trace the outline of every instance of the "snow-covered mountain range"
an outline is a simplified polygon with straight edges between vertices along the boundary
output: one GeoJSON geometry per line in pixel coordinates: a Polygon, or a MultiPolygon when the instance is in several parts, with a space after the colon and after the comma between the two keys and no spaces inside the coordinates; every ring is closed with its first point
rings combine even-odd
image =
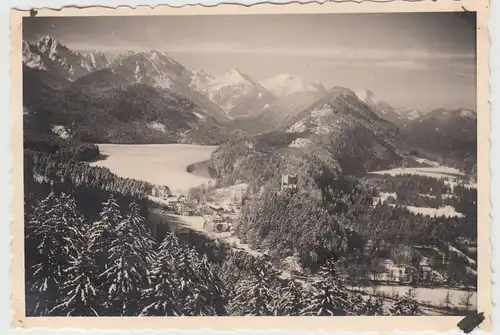
{"type": "Polygon", "coordinates": [[[249,76],[238,69],[234,69],[218,77],[210,76],[203,72],[193,75],[192,80],[192,86],[203,92],[212,101],[222,108],[230,117],[247,116],[258,112],[273,101],[275,97],[259,83],[255,81],[249,76]]]}
{"type": "Polygon", "coordinates": [[[326,93],[326,89],[324,87],[321,83],[304,84],[300,79],[292,75],[286,74],[278,74],[277,76],[261,82],[261,85],[267,89],[270,92],[277,97],[281,97],[291,95],[296,93],[309,92],[315,92],[326,93]]]}
{"type": "MultiPolygon", "coordinates": [[[[238,117],[254,117],[276,124],[293,117],[320,100],[329,93],[321,83],[306,83],[294,75],[281,73],[269,79],[260,82],[237,68],[218,76],[202,71],[192,71],[165,52],[153,49],[141,52],[127,51],[118,54],[111,63],[104,53],[97,51],[82,53],[74,51],[50,36],[46,36],[34,42],[23,41],[22,52],[25,66],[39,70],[44,70],[53,75],[61,77],[73,82],[78,81],[78,85],[119,85],[138,83],[179,94],[192,101],[220,121],[227,120],[238,117]]],[[[379,117],[406,128],[408,123],[421,118],[425,114],[415,109],[396,108],[378,97],[369,89],[356,92],[356,97],[369,107],[379,117]]]]}
{"type": "Polygon", "coordinates": [[[26,65],[35,69],[46,70],[50,72],[56,73],[68,79],[73,80],[89,72],[105,68],[108,64],[106,57],[102,52],[93,52],[86,54],[72,51],[52,37],[46,36],[33,43],[23,40],[22,50],[23,60],[26,65]]]}
{"type": "Polygon", "coordinates": [[[364,89],[356,92],[357,97],[366,104],[380,117],[401,126],[405,126],[409,122],[418,118],[424,114],[422,112],[416,109],[395,108],[385,101],[377,97],[372,91],[368,89],[364,89]]]}
{"type": "Polygon", "coordinates": [[[154,49],[146,52],[128,53],[119,57],[110,64],[110,68],[116,73],[130,81],[145,84],[156,87],[171,89],[178,85],[188,86],[191,80],[192,73],[181,64],[166,53],[154,49]]]}

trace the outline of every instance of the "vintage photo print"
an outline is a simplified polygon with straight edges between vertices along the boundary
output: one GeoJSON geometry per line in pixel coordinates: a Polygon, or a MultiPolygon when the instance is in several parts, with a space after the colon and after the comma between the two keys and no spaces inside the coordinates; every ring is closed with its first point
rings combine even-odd
{"type": "Polygon", "coordinates": [[[140,9],[64,9],[60,11],[13,12],[12,30],[13,130],[13,290],[14,324],[19,327],[142,329],[148,328],[279,329],[386,331],[452,330],[463,317],[485,313],[480,329],[489,331],[490,296],[489,233],[489,128],[486,7],[476,2],[444,3],[265,5],[140,9]]]}

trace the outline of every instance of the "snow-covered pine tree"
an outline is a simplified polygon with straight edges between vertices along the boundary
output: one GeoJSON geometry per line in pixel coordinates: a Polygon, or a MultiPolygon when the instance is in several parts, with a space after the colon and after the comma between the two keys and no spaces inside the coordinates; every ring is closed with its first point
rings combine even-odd
{"type": "Polygon", "coordinates": [[[184,245],[181,245],[181,244],[178,238],[174,233],[170,231],[165,236],[162,242],[162,244],[161,248],[167,252],[166,255],[170,256],[172,261],[174,260],[176,255],[183,251],[184,245]]]}
{"type": "Polygon", "coordinates": [[[155,257],[152,270],[150,271],[149,278],[150,287],[144,291],[142,298],[144,306],[140,315],[151,316],[176,316],[181,314],[177,305],[176,297],[179,289],[178,284],[178,280],[173,268],[173,263],[174,259],[171,248],[174,243],[179,244],[174,234],[168,234],[164,239],[155,257]],[[174,238],[177,242],[173,242],[174,238]]]}
{"type": "Polygon", "coordinates": [[[211,299],[209,290],[210,284],[204,281],[204,274],[200,272],[199,264],[201,260],[198,254],[194,248],[183,247],[176,256],[174,264],[177,276],[179,288],[176,300],[178,303],[182,315],[189,316],[196,316],[215,315],[215,312],[211,305],[211,299]]]}
{"type": "Polygon", "coordinates": [[[107,269],[101,275],[108,295],[109,313],[113,315],[130,316],[139,314],[141,310],[140,307],[141,293],[147,288],[148,267],[141,253],[140,244],[137,243],[137,236],[135,236],[133,225],[126,218],[116,225],[114,232],[114,239],[111,240],[108,251],[109,256],[107,269]]]}
{"type": "Polygon", "coordinates": [[[329,260],[321,267],[316,279],[314,280],[313,287],[312,297],[306,302],[306,306],[302,312],[304,315],[325,316],[334,316],[355,315],[354,310],[340,273],[336,264],[333,260],[329,260]]]}
{"type": "Polygon", "coordinates": [[[91,251],[87,248],[84,248],[77,257],[70,261],[70,265],[65,271],[67,278],[61,289],[62,294],[61,303],[56,306],[51,310],[51,314],[70,316],[97,316],[101,314],[101,308],[104,298],[99,286],[98,275],[98,269],[94,262],[91,251]]]}
{"type": "Polygon", "coordinates": [[[286,286],[279,289],[279,294],[276,299],[276,304],[275,308],[277,316],[299,316],[304,308],[305,292],[302,286],[294,280],[289,280],[286,286]]]}
{"type": "Polygon", "coordinates": [[[145,218],[140,215],[140,209],[136,202],[132,202],[129,207],[129,212],[127,220],[129,221],[133,230],[133,234],[136,236],[137,242],[137,248],[140,252],[148,267],[152,265],[155,257],[154,249],[155,243],[150,231],[146,227],[144,223],[145,218]]]}
{"type": "Polygon", "coordinates": [[[93,223],[89,230],[89,247],[93,254],[93,256],[100,272],[104,272],[108,267],[108,249],[111,243],[116,237],[116,228],[121,221],[123,220],[119,205],[114,197],[110,196],[108,200],[103,203],[103,208],[100,213],[100,220],[93,223]]]}
{"type": "MultiPolygon", "coordinates": [[[[33,213],[30,213],[25,219],[25,284],[28,291],[33,287],[33,275],[34,265],[38,264],[43,256],[39,254],[38,247],[41,241],[39,240],[40,236],[35,233],[43,224],[53,216],[55,201],[56,203],[56,196],[52,191],[48,196],[34,204],[33,209],[33,213]]],[[[31,306],[28,303],[28,308],[31,306]]]]}
{"type": "Polygon", "coordinates": [[[409,290],[406,294],[396,301],[395,301],[393,305],[390,309],[391,314],[394,315],[411,316],[422,315],[422,312],[417,301],[409,290]]]}
{"type": "Polygon", "coordinates": [[[271,265],[262,259],[258,259],[253,265],[252,271],[252,275],[239,281],[236,285],[234,295],[229,304],[229,309],[232,315],[270,316],[276,314],[274,303],[277,294],[275,293],[276,274],[271,265]]]}
{"type": "Polygon", "coordinates": [[[133,236],[136,236],[136,248],[141,257],[144,261],[148,275],[145,279],[150,280],[149,271],[152,269],[155,258],[155,254],[154,249],[155,245],[155,241],[152,236],[150,230],[144,225],[145,218],[141,216],[139,207],[136,202],[132,202],[129,206],[129,211],[127,219],[131,226],[133,236]]]}
{"type": "Polygon", "coordinates": [[[60,198],[51,193],[35,211],[29,224],[27,239],[28,244],[34,243],[34,253],[30,256],[34,257],[31,275],[31,292],[35,298],[35,306],[28,306],[28,312],[39,316],[48,315],[54,306],[58,304],[61,294],[60,289],[66,278],[65,270],[69,267],[71,259],[76,258],[83,244],[83,235],[81,230],[84,219],[77,211],[74,199],[64,194],[60,198]],[[47,210],[46,205],[53,207],[47,210]]]}
{"type": "Polygon", "coordinates": [[[211,308],[211,315],[215,315],[219,316],[226,315],[226,311],[225,307],[226,303],[226,298],[224,295],[223,284],[220,278],[212,266],[209,262],[205,253],[199,258],[199,262],[197,264],[197,271],[199,278],[201,284],[204,289],[204,293],[208,299],[208,303],[211,308]]]}
{"type": "Polygon", "coordinates": [[[353,294],[350,299],[354,310],[354,314],[360,316],[377,316],[384,315],[383,304],[383,297],[368,297],[361,294],[353,294]]]}

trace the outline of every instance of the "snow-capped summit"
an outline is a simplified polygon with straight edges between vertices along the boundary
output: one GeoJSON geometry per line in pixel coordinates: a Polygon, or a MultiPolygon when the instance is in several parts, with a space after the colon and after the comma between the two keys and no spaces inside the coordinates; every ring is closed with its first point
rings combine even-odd
{"type": "Polygon", "coordinates": [[[371,104],[376,104],[381,102],[370,89],[364,89],[357,92],[356,93],[358,99],[368,104],[373,103],[371,104]]]}
{"type": "Polygon", "coordinates": [[[305,84],[298,78],[292,75],[286,74],[279,74],[272,78],[265,81],[261,82],[262,86],[264,87],[273,94],[278,97],[280,97],[302,92],[313,91],[324,91],[324,87],[319,83],[309,84],[310,85],[305,84]]]}
{"type": "Polygon", "coordinates": [[[356,92],[356,96],[370,107],[374,110],[373,111],[381,117],[387,119],[391,119],[399,115],[393,107],[386,102],[378,98],[372,91],[368,89],[364,89],[356,92]]]}
{"type": "Polygon", "coordinates": [[[190,84],[192,73],[181,64],[166,53],[155,49],[152,49],[148,51],[135,53],[130,51],[119,55],[109,67],[123,77],[132,82],[136,82],[150,85],[162,88],[171,88],[177,84],[182,86],[190,84]]]}
{"type": "Polygon", "coordinates": [[[131,50],[127,50],[129,51],[122,52],[117,54],[114,60],[115,62],[126,58],[128,57],[136,54],[137,53],[131,50]]]}
{"type": "Polygon", "coordinates": [[[48,50],[56,48],[60,45],[58,41],[54,38],[50,36],[45,36],[41,38],[36,42],[37,47],[39,48],[41,52],[45,52],[48,50]]]}
{"type": "Polygon", "coordinates": [[[366,89],[356,92],[358,99],[362,101],[368,105],[378,116],[384,119],[392,122],[401,126],[406,126],[410,122],[419,118],[423,115],[422,112],[416,109],[398,108],[393,107],[385,101],[378,98],[371,90],[366,89]]]}
{"type": "Polygon", "coordinates": [[[206,92],[210,87],[210,86],[214,84],[215,78],[215,77],[201,70],[202,71],[198,71],[194,72],[192,77],[191,78],[191,82],[189,85],[200,92],[206,92]]]}
{"type": "Polygon", "coordinates": [[[225,86],[244,85],[248,85],[252,86],[259,85],[255,81],[238,69],[233,69],[228,72],[224,74],[216,79],[216,86],[220,88],[225,86]]]}
{"type": "Polygon", "coordinates": [[[327,91],[323,84],[320,82],[318,81],[310,83],[312,84],[309,85],[312,86],[316,91],[317,92],[321,94],[325,94],[327,91]]]}
{"type": "Polygon", "coordinates": [[[474,111],[466,109],[461,109],[459,113],[459,115],[463,118],[477,119],[477,113],[474,111]]]}
{"type": "Polygon", "coordinates": [[[156,88],[165,89],[181,95],[189,99],[205,110],[208,114],[220,120],[226,117],[221,108],[211,101],[192,85],[193,72],[188,69],[167,53],[163,51],[155,49],[139,52],[130,52],[122,53],[107,67],[115,74],[123,78],[128,82],[148,85],[156,88]]]}
{"type": "Polygon", "coordinates": [[[92,57],[73,51],[51,36],[45,36],[33,43],[27,41],[23,41],[23,61],[28,67],[50,71],[62,76],[68,79],[73,80],[82,76],[92,71],[100,69],[106,66],[107,62],[103,60],[103,55],[94,54],[101,60],[96,59],[92,60],[92,57]]]}
{"type": "Polygon", "coordinates": [[[47,65],[43,62],[42,57],[38,52],[38,51],[35,46],[26,41],[23,41],[22,53],[23,57],[23,62],[28,66],[32,68],[41,70],[45,70],[47,69],[47,65]]]}
{"type": "Polygon", "coordinates": [[[415,109],[411,109],[413,110],[405,111],[398,110],[399,114],[401,114],[401,117],[404,117],[409,120],[414,120],[422,116],[422,114],[419,110],[415,109]]]}
{"type": "Polygon", "coordinates": [[[247,115],[260,111],[266,104],[270,104],[274,100],[274,96],[261,85],[239,69],[233,69],[217,77],[211,76],[202,71],[193,74],[191,81],[190,86],[201,92],[226,112],[227,115],[231,117],[247,115]]]}
{"type": "Polygon", "coordinates": [[[57,41],[55,38],[49,36],[45,36],[40,39],[39,40],[36,44],[37,49],[43,54],[47,56],[52,60],[56,60],[58,53],[67,53],[68,49],[57,41]]]}
{"type": "Polygon", "coordinates": [[[88,60],[90,64],[93,69],[102,69],[108,66],[110,64],[109,63],[105,54],[99,51],[93,51],[84,55],[88,60]]]}

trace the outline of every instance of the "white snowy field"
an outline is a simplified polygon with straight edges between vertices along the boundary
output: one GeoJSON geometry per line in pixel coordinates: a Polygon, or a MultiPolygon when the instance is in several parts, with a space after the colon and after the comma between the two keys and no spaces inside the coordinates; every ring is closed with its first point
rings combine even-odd
{"type": "Polygon", "coordinates": [[[169,187],[172,192],[186,194],[190,188],[194,187],[207,182],[211,179],[203,175],[188,173],[186,169],[188,165],[199,162],[208,160],[211,154],[218,146],[209,146],[182,144],[127,145],[121,144],[98,144],[101,154],[108,157],[104,159],[90,164],[105,167],[110,169],[114,173],[121,177],[127,178],[131,178],[148,182],[155,185],[164,185],[169,187]]]}
{"type": "MultiPolygon", "coordinates": [[[[407,293],[410,289],[414,292],[416,301],[437,307],[443,307],[446,296],[449,289],[443,288],[415,288],[408,286],[397,286],[383,285],[375,287],[376,291],[375,294],[378,295],[384,294],[385,296],[392,297],[398,294],[402,296],[407,293]]],[[[463,308],[463,303],[467,296],[467,294],[471,294],[470,299],[470,309],[473,309],[477,307],[477,292],[469,292],[462,290],[454,289],[450,289],[450,305],[463,308]]],[[[369,287],[362,287],[361,289],[373,295],[373,288],[369,287]]]]}
{"type": "Polygon", "coordinates": [[[436,178],[440,178],[455,179],[460,176],[464,176],[464,173],[455,168],[443,166],[435,166],[431,167],[419,167],[397,168],[387,170],[368,172],[372,174],[384,175],[388,174],[392,176],[404,174],[411,174],[427,176],[436,178]]]}
{"type": "Polygon", "coordinates": [[[417,214],[421,214],[425,216],[438,217],[444,216],[447,217],[458,217],[460,218],[465,216],[461,213],[457,212],[454,207],[450,206],[446,206],[438,208],[422,207],[410,206],[406,206],[406,208],[410,210],[413,213],[417,214]]]}
{"type": "Polygon", "coordinates": [[[248,187],[248,183],[239,183],[237,184],[226,187],[218,188],[212,191],[209,195],[211,202],[227,206],[235,201],[240,202],[248,187]]]}
{"type": "MultiPolygon", "coordinates": [[[[415,214],[420,214],[424,216],[437,217],[442,217],[442,216],[450,218],[451,217],[457,217],[461,218],[465,216],[461,213],[457,212],[453,206],[445,206],[437,208],[427,207],[405,206],[409,211],[415,214]]],[[[390,204],[391,207],[396,205],[390,204]]]]}

